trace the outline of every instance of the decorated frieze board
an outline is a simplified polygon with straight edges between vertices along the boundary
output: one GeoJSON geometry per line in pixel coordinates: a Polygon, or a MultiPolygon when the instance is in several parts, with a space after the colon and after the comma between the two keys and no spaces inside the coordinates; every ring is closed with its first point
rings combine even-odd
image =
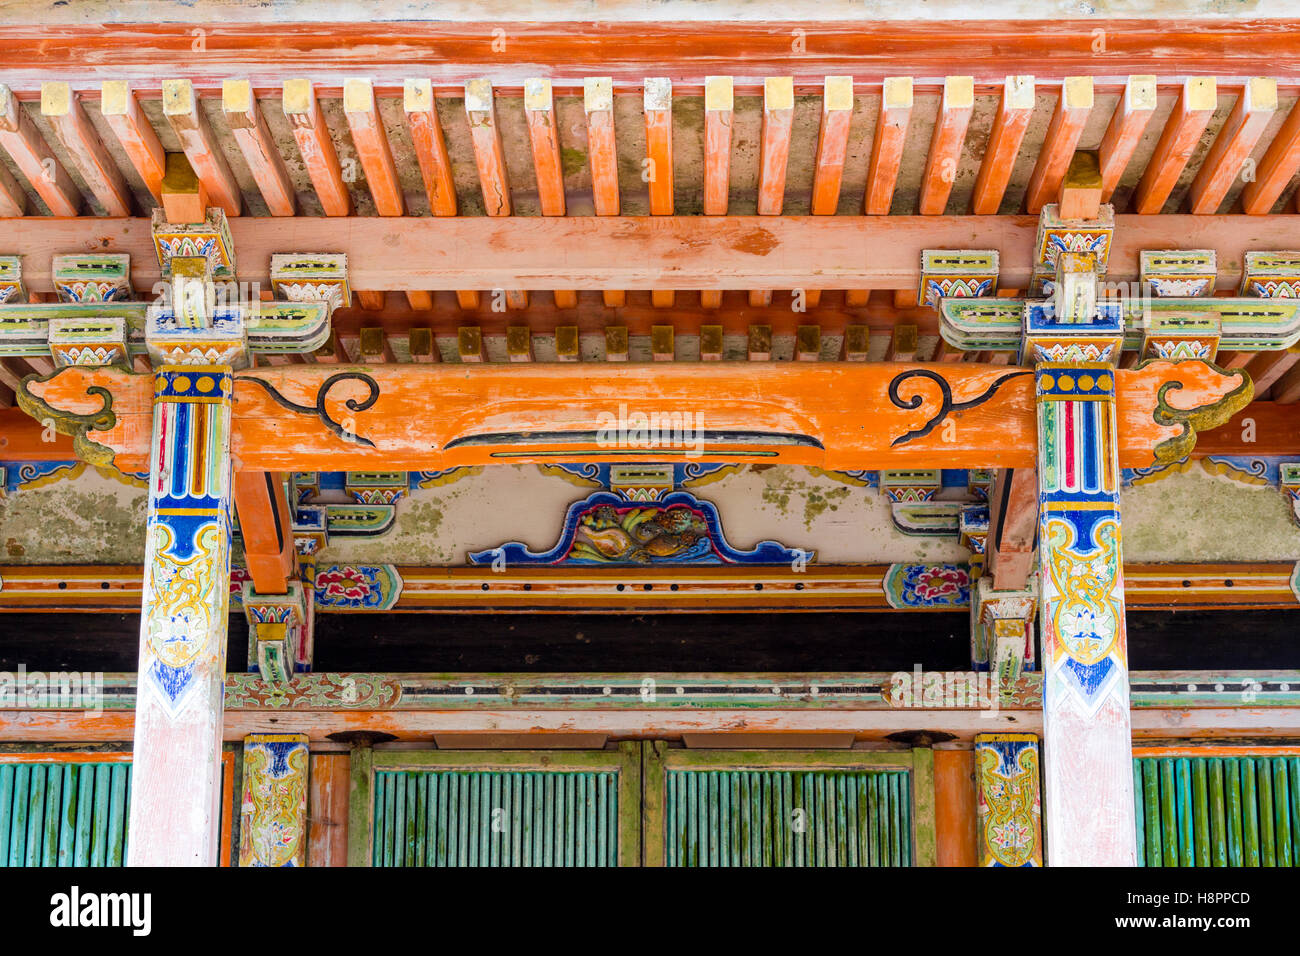
{"type": "Polygon", "coordinates": [[[25,302],[27,298],[27,292],[22,281],[21,256],[0,256],[0,305],[25,302]]]}
{"type": "MultiPolygon", "coordinates": [[[[808,564],[801,570],[783,566],[716,566],[592,568],[518,566],[500,574],[487,567],[425,567],[378,565],[321,565],[317,571],[316,609],[323,614],[355,610],[478,611],[588,610],[601,613],[652,610],[734,609],[847,610],[966,610],[969,606],[971,576],[964,564],[828,565],[808,564]]],[[[1226,564],[1127,564],[1124,570],[1126,600],[1132,609],[1294,608],[1300,605],[1295,565],[1290,563],[1226,564]]],[[[81,566],[0,566],[0,612],[76,611],[129,613],[140,609],[141,571],[140,567],[81,566]]],[[[232,613],[238,609],[245,572],[239,567],[232,571],[232,613]]]]}
{"type": "Polygon", "coordinates": [[[1139,259],[1139,281],[1150,288],[1153,294],[1159,297],[1185,297],[1189,296],[1210,297],[1214,295],[1218,272],[1217,267],[1217,256],[1215,250],[1142,250],[1139,259]]]}
{"type": "MultiPolygon", "coordinates": [[[[1139,350],[1143,341],[1144,323],[1159,315],[1209,314],[1217,317],[1221,332],[1220,348],[1224,350],[1249,351],[1284,350],[1300,341],[1300,300],[1288,299],[1168,297],[1125,297],[1112,300],[1123,313],[1124,350],[1139,350]]],[[[1026,300],[999,298],[982,299],[944,298],[938,305],[941,338],[954,348],[970,351],[1018,351],[1022,342],[1026,300]]]]}
{"type": "MultiPolygon", "coordinates": [[[[132,356],[147,354],[146,331],[151,303],[109,301],[101,303],[80,302],[32,304],[0,304],[0,356],[45,356],[50,354],[51,320],[120,320],[124,323],[126,344],[132,356]]],[[[329,307],[321,301],[263,302],[225,307],[221,314],[241,319],[247,338],[247,347],[253,353],[274,354],[314,352],[330,338],[329,307]]]]}
{"type": "Polygon", "coordinates": [[[1041,780],[1038,739],[1034,734],[977,734],[974,740],[976,775],[977,844],[980,866],[1034,867],[1043,865],[1041,780]]]}
{"type": "Polygon", "coordinates": [[[133,295],[130,279],[130,257],[126,254],[83,254],[79,255],[57,255],[52,258],[53,283],[61,302],[92,303],[120,302],[131,299],[133,295]]]}
{"type": "Polygon", "coordinates": [[[308,844],[308,777],[310,760],[307,735],[302,734],[254,734],[244,739],[239,861],[240,867],[301,867],[306,865],[308,844]]]}
{"type": "MultiPolygon", "coordinates": [[[[330,367],[286,366],[237,373],[232,452],[246,469],[274,471],[436,470],[468,465],[682,459],[686,461],[812,465],[826,470],[1027,467],[1036,460],[1036,438],[1032,372],[1024,369],[968,363],[909,365],[890,363],[703,363],[694,365],[330,367]]],[[[1194,446],[1196,430],[1216,427],[1249,402],[1253,388],[1244,370],[1225,372],[1202,362],[1154,362],[1116,373],[1121,467],[1182,459],[1194,446]]],[[[17,398],[24,410],[40,420],[50,416],[87,461],[139,472],[145,462],[153,380],[120,370],[69,368],[27,383],[17,398]]]]}
{"type": "Polygon", "coordinates": [[[1245,254],[1242,278],[1239,290],[1240,295],[1267,298],[1297,298],[1300,294],[1300,252],[1290,251],[1280,252],[1250,251],[1245,254]]]}
{"type": "Polygon", "coordinates": [[[273,254],[271,258],[270,275],[272,290],[276,296],[292,302],[324,300],[332,310],[346,307],[351,304],[351,293],[347,276],[347,258],[345,254],[273,254]]]}
{"type": "Polygon", "coordinates": [[[920,283],[917,300],[920,304],[932,306],[945,296],[974,298],[996,295],[999,269],[999,254],[997,250],[928,250],[922,250],[920,283]]]}
{"type": "MultiPolygon", "coordinates": [[[[615,710],[705,708],[880,710],[925,704],[927,685],[932,695],[929,709],[980,710],[989,703],[963,691],[972,687],[979,692],[978,675],[968,671],[915,671],[799,674],[541,674],[443,675],[410,673],[324,672],[294,675],[285,683],[266,682],[254,673],[227,673],[223,703],[225,711],[431,711],[518,708],[615,710]],[[920,683],[919,693],[906,697],[920,683]]],[[[1300,670],[1225,671],[1135,671],[1130,674],[1130,699],[1134,709],[1300,708],[1300,670]]],[[[25,694],[20,699],[17,683],[0,700],[0,710],[59,710],[59,700],[47,692],[55,675],[23,671],[25,694]]],[[[130,711],[135,708],[136,673],[104,673],[102,703],[105,711],[130,711]]],[[[998,703],[999,710],[1038,709],[1041,705],[1042,674],[1025,673],[998,703]]]]}

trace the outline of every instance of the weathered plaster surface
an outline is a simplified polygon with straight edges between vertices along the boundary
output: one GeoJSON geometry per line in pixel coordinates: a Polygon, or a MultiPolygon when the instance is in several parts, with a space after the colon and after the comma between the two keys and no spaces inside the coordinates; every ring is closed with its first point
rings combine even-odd
{"type": "MultiPolygon", "coordinates": [[[[968,554],[955,540],[904,535],[893,526],[888,500],[875,489],[848,484],[808,469],[789,466],[750,466],[688,490],[717,506],[728,542],[744,551],[767,539],[817,552],[818,563],[946,562],[967,560],[968,554]]],[[[465,565],[469,551],[491,548],[508,541],[522,541],[533,550],[547,550],[557,542],[567,506],[596,490],[540,473],[533,465],[489,468],[449,484],[414,491],[399,502],[394,528],[380,538],[335,538],[320,560],[337,563],[393,563],[411,565],[465,565]]],[[[1131,562],[1288,561],[1300,560],[1300,529],[1291,521],[1288,503],[1276,487],[1249,485],[1196,468],[1123,492],[1124,556],[1131,562]]],[[[139,564],[144,555],[145,492],[87,469],[81,476],[0,497],[0,565],[68,563],[139,564]]]]}

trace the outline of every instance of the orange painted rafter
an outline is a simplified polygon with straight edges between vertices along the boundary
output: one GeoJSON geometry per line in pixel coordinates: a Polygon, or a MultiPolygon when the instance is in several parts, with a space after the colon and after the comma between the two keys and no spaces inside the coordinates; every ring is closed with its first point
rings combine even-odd
{"type": "Polygon", "coordinates": [[[402,216],[405,212],[405,202],[388,138],[376,102],[372,83],[369,79],[352,77],[344,80],[344,114],[378,214],[385,217],[402,216]]]}
{"type": "Polygon", "coordinates": [[[251,574],[255,589],[261,594],[285,594],[288,589],[288,582],[296,578],[296,562],[292,523],[292,510],[286,493],[284,473],[255,472],[236,469],[232,475],[232,495],[237,512],[245,557],[245,566],[251,574]]]}
{"type": "Polygon", "coordinates": [[[1190,187],[1189,194],[1189,212],[1202,215],[1215,213],[1237,177],[1242,175],[1251,153],[1277,109],[1277,81],[1269,78],[1252,78],[1246,84],[1226,122],[1219,132],[1190,187]]]}
{"type": "Polygon", "coordinates": [[[433,216],[456,216],[457,203],[452,170],[441,125],[435,109],[431,81],[427,79],[407,79],[404,85],[404,109],[411,138],[433,216]]]}
{"type": "Polygon", "coordinates": [[[550,79],[535,78],[526,81],[524,104],[540,204],[543,216],[564,216],[566,211],[566,201],[557,125],[550,79]]]}
{"type": "Polygon", "coordinates": [[[729,205],[730,183],[730,166],[734,96],[732,78],[728,76],[712,76],[705,79],[705,159],[703,209],[704,215],[726,215],[729,205]]]}
{"type": "MultiPolygon", "coordinates": [[[[908,363],[707,363],[644,364],[396,365],[347,369],[297,364],[236,374],[231,455],[244,469],[273,471],[437,469],[470,465],[608,460],[613,456],[690,457],[701,462],[782,463],[842,470],[867,469],[1029,467],[1037,455],[1033,376],[1028,370],[967,363],[921,366],[908,363]],[[703,433],[686,442],[663,424],[655,446],[609,434],[609,421],[621,405],[703,417],[703,433]],[[945,379],[953,402],[969,407],[949,412],[933,374],[945,379]]],[[[1249,400],[1248,378],[1198,362],[1152,362],[1136,370],[1117,370],[1117,429],[1121,467],[1149,466],[1159,453],[1179,458],[1187,450],[1176,442],[1194,415],[1201,427],[1223,420],[1249,400]],[[1156,417],[1162,394],[1169,409],[1156,417]]],[[[112,393],[113,425],[86,437],[78,447],[94,462],[137,472],[147,467],[154,377],[114,369],[70,367],[29,385],[23,409],[85,435],[85,418],[105,406],[99,387],[112,393]]]]}
{"type": "Polygon", "coordinates": [[[821,121],[819,129],[810,211],[812,215],[834,215],[838,207],[854,101],[853,80],[850,76],[825,77],[821,121]]]}
{"type": "Polygon", "coordinates": [[[864,212],[868,215],[888,215],[891,207],[913,105],[913,82],[911,77],[889,77],[884,80],[881,107],[872,145],[864,203],[864,212]]]}
{"type": "Polygon", "coordinates": [[[940,215],[944,213],[953,186],[974,104],[974,78],[969,76],[950,76],[945,78],[939,114],[935,122],[918,202],[918,212],[923,215],[940,215]]]}
{"type": "Polygon", "coordinates": [[[1254,181],[1247,183],[1242,192],[1242,211],[1250,215],[1263,215],[1269,213],[1300,167],[1300,103],[1293,107],[1262,157],[1255,172],[1254,181]]]}
{"type": "Polygon", "coordinates": [[[1211,77],[1191,77],[1185,80],[1172,113],[1166,122],[1159,141],[1134,194],[1131,206],[1133,212],[1144,215],[1159,213],[1169,198],[1217,105],[1216,81],[1211,77]]]}
{"type": "Polygon", "coordinates": [[[664,216],[674,214],[674,185],[672,119],[672,84],[665,78],[647,78],[644,84],[643,105],[645,122],[649,203],[651,215],[664,216]]]}
{"type": "Polygon", "coordinates": [[[1025,210],[1032,214],[1038,214],[1044,205],[1055,200],[1094,103],[1093,79],[1089,76],[1066,77],[1045,139],[1026,191],[1025,210]]]}
{"type": "Polygon", "coordinates": [[[21,185],[3,164],[0,164],[0,218],[20,217],[25,214],[27,207],[27,196],[21,185]]]}
{"type": "Polygon", "coordinates": [[[794,99],[792,77],[767,77],[764,84],[764,98],[761,137],[761,153],[757,199],[757,211],[760,216],[780,216],[783,205],[790,143],[793,125],[794,99]]]}
{"type": "Polygon", "coordinates": [[[978,215],[992,215],[998,212],[1013,172],[1035,105],[1035,85],[1033,76],[1008,76],[1005,80],[1000,102],[973,190],[971,202],[971,213],[978,215]]]}
{"type": "Polygon", "coordinates": [[[605,78],[587,78],[584,83],[584,107],[587,120],[588,152],[596,216],[619,216],[620,208],[612,87],[611,79],[605,78]]]}
{"type": "Polygon", "coordinates": [[[1156,77],[1149,75],[1128,76],[1124,91],[1103,137],[1099,150],[1099,161],[1102,178],[1102,202],[1108,202],[1116,189],[1154,112],[1157,102],[1156,77]]]}
{"type": "Polygon", "coordinates": [[[163,112],[179,140],[185,154],[213,204],[220,207],[231,217],[240,216],[242,209],[242,199],[237,182],[231,172],[203,110],[199,107],[193,83],[187,79],[171,79],[163,82],[163,112]]]}
{"type": "Polygon", "coordinates": [[[65,148],[70,159],[89,189],[109,216],[125,216],[131,214],[132,204],[130,191],[116,163],[109,155],[76,95],[67,83],[56,81],[41,84],[41,112],[65,148]]]}
{"type": "Polygon", "coordinates": [[[344,182],[340,163],[311,81],[306,79],[285,80],[282,91],[282,107],[290,124],[305,167],[312,182],[325,215],[333,217],[349,217],[353,208],[351,197],[344,182]]]}
{"type": "Polygon", "coordinates": [[[79,191],[9,87],[0,84],[0,148],[8,153],[21,173],[48,207],[52,215],[60,217],[76,217],[83,203],[79,191]]]}
{"type": "Polygon", "coordinates": [[[486,214],[490,216],[510,216],[512,212],[510,189],[500,132],[496,121],[492,83],[485,79],[468,80],[465,86],[465,106],[486,214]]]}
{"type": "Polygon", "coordinates": [[[273,138],[248,80],[236,79],[224,81],[222,92],[222,108],[225,119],[271,214],[275,216],[293,216],[296,211],[296,197],[285,163],[273,138]]]}
{"type": "Polygon", "coordinates": [[[165,154],[154,127],[140,109],[135,93],[127,81],[113,80],[103,82],[99,109],[105,121],[113,131],[131,163],[156,201],[162,202],[161,182],[165,175],[165,154]]]}

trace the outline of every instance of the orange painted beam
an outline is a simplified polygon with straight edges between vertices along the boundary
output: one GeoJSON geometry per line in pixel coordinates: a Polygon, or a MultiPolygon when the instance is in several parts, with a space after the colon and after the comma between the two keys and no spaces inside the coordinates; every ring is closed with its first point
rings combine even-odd
{"type": "Polygon", "coordinates": [[[889,77],[884,80],[881,108],[872,144],[864,202],[864,212],[868,215],[887,215],[890,211],[913,105],[913,83],[911,77],[889,77]]]}
{"type": "Polygon", "coordinates": [[[757,213],[761,216],[777,216],[782,211],[793,122],[794,98],[792,77],[767,77],[764,84],[764,100],[761,133],[761,152],[757,198],[757,213]]]}
{"type": "Polygon", "coordinates": [[[426,79],[407,79],[404,86],[404,108],[408,128],[433,216],[456,216],[457,204],[453,175],[442,129],[434,105],[431,81],[426,79]]]}
{"type": "Polygon", "coordinates": [[[103,82],[100,103],[101,115],[117,137],[129,160],[156,201],[162,202],[161,182],[165,175],[165,154],[152,124],[141,111],[134,91],[126,80],[113,80],[103,82]]]}
{"type": "Polygon", "coordinates": [[[618,216],[620,211],[617,158],[613,110],[612,80],[605,78],[588,78],[584,84],[584,108],[587,120],[588,154],[596,216],[618,216]]]}
{"type": "Polygon", "coordinates": [[[252,577],[255,589],[262,594],[287,594],[289,581],[297,577],[291,506],[286,493],[283,473],[249,471],[237,469],[232,474],[232,489],[245,556],[245,565],[252,577]]]}
{"type": "Polygon", "coordinates": [[[115,161],[109,155],[77,96],[66,82],[44,82],[41,87],[41,112],[63,145],[73,165],[108,216],[129,216],[133,205],[129,189],[115,161]]]}
{"type": "Polygon", "coordinates": [[[1055,200],[1093,106],[1094,100],[1093,80],[1090,76],[1070,77],[1065,80],[1042,147],[1026,191],[1025,210],[1032,214],[1040,213],[1044,205],[1055,200]]]}
{"type": "Polygon", "coordinates": [[[242,209],[242,196],[204,112],[198,105],[196,93],[192,83],[189,79],[164,80],[163,89],[163,111],[195,173],[205,188],[213,204],[223,209],[230,218],[240,216],[242,209]]]}
{"type": "Polygon", "coordinates": [[[345,80],[343,106],[358,158],[364,172],[378,215],[386,217],[402,216],[405,212],[405,202],[388,138],[376,102],[372,83],[369,79],[352,77],[345,80]]]}
{"type": "MultiPolygon", "coordinates": [[[[355,288],[398,291],[526,289],[776,289],[816,288],[889,291],[919,286],[921,251],[928,248],[998,248],[1003,289],[1026,288],[1030,281],[1037,218],[1028,216],[859,216],[488,217],[298,218],[240,217],[229,225],[240,259],[240,278],[268,285],[270,256],[287,248],[336,249],[348,254],[349,274],[355,288]]],[[[1255,248],[1300,248],[1300,216],[1272,215],[1264,243],[1258,217],[1239,215],[1201,216],[1173,214],[1157,216],[1118,215],[1107,280],[1136,281],[1140,249],[1209,248],[1217,250],[1220,288],[1238,284],[1245,253],[1255,248]]],[[[90,227],[100,250],[130,253],[135,287],[147,289],[161,279],[146,219],[25,217],[4,223],[8,247],[24,253],[24,281],[31,292],[52,293],[51,257],[81,246],[90,227]]]]}
{"type": "Polygon", "coordinates": [[[80,192],[9,88],[0,83],[0,148],[7,152],[21,173],[44,202],[54,217],[77,217],[82,204],[80,192]]]}
{"type": "Polygon", "coordinates": [[[1300,455],[1300,405],[1262,401],[1254,402],[1236,414],[1228,423],[1210,430],[1200,432],[1193,458],[1211,455],[1288,456],[1300,455]]]}
{"type": "Polygon", "coordinates": [[[1253,78],[1247,82],[1232,111],[1205,157],[1189,189],[1189,211],[1200,216],[1217,212],[1235,179],[1245,173],[1246,165],[1256,144],[1264,132],[1277,108],[1277,81],[1269,78],[1253,78]]]}
{"type": "MultiPolygon", "coordinates": [[[[598,460],[630,455],[712,462],[783,463],[843,470],[866,469],[1029,467],[1035,460],[1036,434],[1033,377],[1027,370],[969,363],[915,365],[908,363],[717,363],[645,365],[620,363],[601,365],[400,365],[336,370],[330,366],[290,365],[237,373],[231,456],[246,470],[431,470],[458,466],[598,460]],[[678,413],[676,431],[654,446],[640,445],[615,420],[620,407],[678,413]],[[946,411],[937,377],[946,382],[954,403],[970,406],[946,411]]],[[[24,408],[83,435],[77,447],[91,462],[139,472],[146,468],[152,417],[152,377],[115,370],[70,368],[30,385],[24,408]],[[85,416],[101,412],[105,399],[88,390],[97,385],[112,392],[113,426],[85,436],[85,427],[60,415],[85,416]]],[[[1159,454],[1186,454],[1184,425],[1157,423],[1158,391],[1170,382],[1165,398],[1172,418],[1210,428],[1250,400],[1245,373],[1227,374],[1201,362],[1152,362],[1140,369],[1116,371],[1120,465],[1149,466],[1159,454]]]]}
{"type": "Polygon", "coordinates": [[[998,212],[1013,172],[1035,105],[1035,85],[1033,76],[1008,76],[1005,80],[1000,102],[973,190],[971,202],[971,213],[978,215],[992,215],[998,212]]]}
{"type": "Polygon", "coordinates": [[[76,459],[71,438],[47,427],[15,407],[0,409],[0,460],[13,461],[66,461],[76,459]]]}
{"type": "Polygon", "coordinates": [[[726,215],[729,205],[730,184],[729,180],[734,99],[732,78],[728,76],[712,76],[705,79],[705,162],[703,200],[704,215],[726,215]]]}
{"type": "Polygon", "coordinates": [[[1099,150],[1099,161],[1102,178],[1102,202],[1109,202],[1123,175],[1143,134],[1153,115],[1157,101],[1156,77],[1149,75],[1128,76],[1124,91],[1103,137],[1099,150]]]}
{"type": "Polygon", "coordinates": [[[969,76],[950,76],[945,78],[939,115],[936,119],[918,201],[918,212],[922,215],[942,215],[945,211],[956,175],[974,104],[974,78],[969,76]]]}
{"type": "Polygon", "coordinates": [[[974,755],[972,750],[934,750],[934,759],[936,865],[943,867],[973,867],[977,865],[976,842],[976,792],[974,755]]]}
{"type": "Polygon", "coordinates": [[[543,216],[564,216],[566,211],[566,201],[557,125],[550,79],[536,78],[526,83],[524,104],[540,204],[543,216]]]}
{"type": "Polygon", "coordinates": [[[1292,108],[1285,121],[1273,138],[1258,165],[1253,182],[1248,182],[1242,192],[1242,211],[1250,215],[1263,215],[1269,213],[1300,167],[1300,105],[1292,108]]]}
{"type": "Polygon", "coordinates": [[[1217,103],[1217,86],[1213,77],[1189,77],[1184,83],[1173,111],[1166,123],[1158,143],[1134,194],[1131,206],[1133,212],[1144,215],[1155,214],[1161,212],[1215,110],[1217,103]]]}
{"type": "Polygon", "coordinates": [[[241,152],[272,216],[293,216],[296,211],[296,196],[283,159],[266,123],[249,81],[236,79],[224,81],[222,92],[222,111],[234,139],[241,152]]]}
{"type": "Polygon", "coordinates": [[[284,82],[282,92],[282,104],[286,118],[290,123],[302,160],[315,189],[324,214],[333,217],[346,217],[352,215],[352,200],[344,181],[340,163],[311,81],[306,79],[291,79],[284,82]]]}
{"type": "Polygon", "coordinates": [[[810,211],[812,215],[832,215],[836,213],[839,201],[854,101],[853,80],[851,76],[825,77],[823,93],[823,103],[818,138],[810,211]]]}

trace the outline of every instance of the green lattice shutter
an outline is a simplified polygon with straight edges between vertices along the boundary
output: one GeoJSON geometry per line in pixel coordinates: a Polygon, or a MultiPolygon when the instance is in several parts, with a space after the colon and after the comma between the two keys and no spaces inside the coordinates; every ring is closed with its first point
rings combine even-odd
{"type": "Polygon", "coordinates": [[[0,763],[0,866],[16,867],[55,866],[123,866],[126,856],[131,767],[127,762],[49,763],[0,763]]]}
{"type": "Polygon", "coordinates": [[[1137,826],[1137,852],[1139,865],[1173,867],[1300,866],[1300,756],[1184,757],[1136,757],[1133,763],[1137,826]]]}

